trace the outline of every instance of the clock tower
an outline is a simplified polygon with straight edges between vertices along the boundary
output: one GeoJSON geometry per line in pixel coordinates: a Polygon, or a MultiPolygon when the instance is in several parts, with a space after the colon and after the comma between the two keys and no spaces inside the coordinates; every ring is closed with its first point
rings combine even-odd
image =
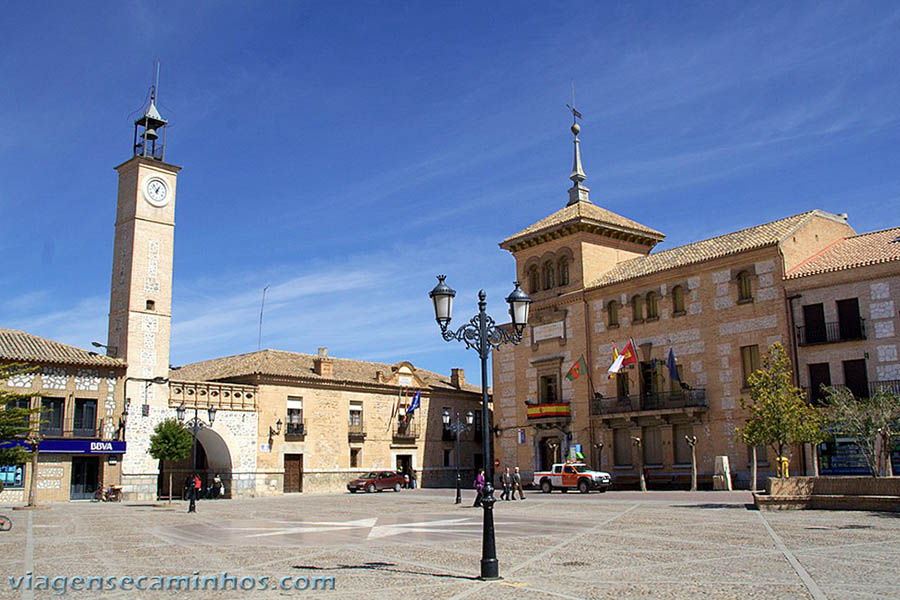
{"type": "Polygon", "coordinates": [[[151,90],[149,105],[134,125],[133,157],[117,167],[118,189],[108,331],[107,353],[127,362],[125,392],[128,412],[125,433],[127,447],[122,466],[122,481],[127,497],[134,499],[156,498],[158,463],[146,454],[154,425],[163,419],[168,409],[168,385],[173,267],[175,204],[177,176],[181,168],[165,162],[166,121],[156,107],[156,87],[151,90]]]}

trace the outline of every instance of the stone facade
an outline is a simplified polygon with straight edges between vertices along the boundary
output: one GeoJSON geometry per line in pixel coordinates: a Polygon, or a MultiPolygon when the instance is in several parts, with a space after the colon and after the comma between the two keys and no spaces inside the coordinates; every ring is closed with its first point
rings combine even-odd
{"type": "MultiPolygon", "coordinates": [[[[419,370],[407,362],[390,365],[338,359],[342,366],[351,363],[354,380],[338,379],[331,370],[311,382],[304,364],[318,364],[322,358],[279,351],[278,358],[289,361],[287,371],[281,374],[260,374],[255,367],[238,370],[227,377],[213,376],[210,365],[217,367],[240,361],[247,362],[248,356],[219,359],[187,366],[172,372],[170,411],[183,402],[192,407],[187,390],[195,389],[199,407],[218,402],[219,410],[212,431],[222,436],[231,464],[209,465],[209,471],[221,471],[232,497],[276,495],[300,491],[307,493],[343,491],[347,482],[361,473],[374,470],[399,470],[408,464],[422,486],[445,486],[455,482],[455,441],[445,433],[441,415],[446,407],[453,414],[480,411],[480,394],[474,386],[465,384],[461,370],[456,370],[456,380],[419,370]],[[408,429],[398,430],[398,419],[417,391],[421,391],[420,402],[408,429]],[[223,411],[226,392],[242,391],[245,398],[254,397],[242,410],[223,411]],[[175,380],[175,375],[190,377],[191,381],[175,380]],[[217,389],[218,401],[210,400],[217,389]],[[207,381],[195,381],[208,374],[207,381]],[[208,400],[199,400],[202,391],[208,400]]],[[[473,427],[460,437],[461,466],[467,482],[472,478],[473,461],[481,446],[473,427]]],[[[265,357],[275,351],[264,351],[248,357],[265,363],[265,357]]],[[[219,456],[206,448],[206,457],[219,456]]]]}
{"type": "MultiPolygon", "coordinates": [[[[94,366],[50,363],[12,354],[3,346],[0,350],[0,363],[7,362],[22,364],[29,370],[10,377],[0,385],[14,392],[27,395],[27,405],[34,409],[41,408],[43,399],[61,402],[61,411],[56,419],[50,419],[46,411],[42,413],[44,424],[41,437],[46,440],[120,441],[124,419],[124,365],[103,357],[91,358],[88,352],[69,347],[72,351],[83,352],[85,362],[111,363],[94,366]],[[76,427],[76,406],[85,401],[93,401],[95,421],[79,420],[76,427]]],[[[97,454],[46,453],[39,450],[36,502],[69,501],[74,482],[72,472],[73,458],[92,463],[87,483],[91,493],[98,484],[119,485],[121,476],[121,455],[97,454]]],[[[21,486],[7,484],[0,496],[0,502],[26,502],[33,475],[30,461],[20,466],[23,474],[21,486]]],[[[20,336],[28,336],[22,332],[12,332],[20,336]]]]}
{"type": "MultiPolygon", "coordinates": [[[[716,456],[728,456],[735,485],[748,487],[751,450],[737,437],[747,415],[740,402],[747,397],[746,376],[775,341],[790,349],[793,335],[786,305],[785,274],[853,232],[843,216],[814,211],[659,253],[650,253],[663,234],[596,208],[584,209],[576,217],[568,207],[500,243],[515,256],[517,275],[534,301],[525,344],[496,350],[493,361],[493,385],[496,418],[502,429],[496,453],[503,464],[519,466],[527,475],[568,455],[571,446],[580,447],[588,463],[611,473],[617,486],[637,484],[640,464],[647,466],[650,488],[688,485],[691,453],[683,437],[697,436],[696,451],[701,484],[710,485],[716,456]],[[614,347],[620,352],[631,339],[637,348],[639,364],[624,369],[618,377],[608,378],[614,347]],[[528,417],[528,406],[549,403],[568,404],[568,416],[528,417]],[[571,366],[583,356],[589,371],[571,382],[565,376],[571,366]],[[672,380],[665,362],[671,350],[681,371],[680,382],[672,380]]],[[[878,332],[891,331],[892,309],[886,296],[865,306],[879,321],[878,332]]],[[[877,342],[884,363],[873,367],[873,376],[888,376],[896,358],[891,339],[877,342]]],[[[792,450],[793,472],[809,468],[801,451],[792,450]]],[[[876,287],[865,284],[867,294],[887,295],[885,282],[876,287]]],[[[773,470],[762,451],[759,479],[773,470]]]]}

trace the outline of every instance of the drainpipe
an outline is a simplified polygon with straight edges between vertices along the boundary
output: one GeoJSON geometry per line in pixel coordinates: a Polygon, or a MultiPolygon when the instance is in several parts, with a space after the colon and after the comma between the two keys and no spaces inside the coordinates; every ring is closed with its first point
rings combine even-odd
{"type": "MultiPolygon", "coordinates": [[[[786,299],[788,316],[788,322],[790,334],[790,346],[792,358],[792,371],[795,386],[799,387],[799,362],[793,308],[793,301],[802,298],[802,294],[795,294],[791,295],[786,295],[786,299]]],[[[818,477],[817,450],[816,444],[803,444],[809,449],[812,462],[813,462],[813,475],[818,477]]],[[[806,452],[801,453],[802,463],[802,472],[808,474],[806,452]]]]}

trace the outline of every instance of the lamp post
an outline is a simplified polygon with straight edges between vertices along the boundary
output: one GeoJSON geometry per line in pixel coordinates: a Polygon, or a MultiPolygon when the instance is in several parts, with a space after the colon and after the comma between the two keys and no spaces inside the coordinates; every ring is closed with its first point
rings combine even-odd
{"type": "Polygon", "coordinates": [[[486,312],[486,295],[483,289],[478,292],[478,313],[456,331],[447,330],[452,317],[452,305],[456,292],[444,283],[446,276],[438,275],[438,283],[429,294],[434,304],[435,316],[445,341],[460,341],[478,353],[481,363],[482,401],[482,438],[485,476],[486,481],[482,493],[482,505],[484,509],[481,569],[481,580],[499,580],[498,562],[496,555],[493,515],[493,506],[496,500],[493,496],[493,467],[489,421],[487,383],[487,360],[491,350],[505,343],[519,344],[522,340],[532,300],[519,287],[519,282],[514,282],[514,289],[506,299],[513,328],[498,326],[486,312]]]}
{"type": "Polygon", "coordinates": [[[453,432],[455,440],[456,460],[456,496],[455,503],[458,504],[462,503],[461,495],[460,462],[460,449],[459,438],[460,434],[471,426],[474,419],[474,415],[472,411],[465,412],[465,425],[460,421],[460,413],[456,410],[456,416],[455,423],[451,423],[451,412],[449,408],[445,408],[442,412],[442,419],[445,429],[453,432]]]}
{"type": "MultiPolygon", "coordinates": [[[[195,404],[194,409],[194,417],[184,424],[192,431],[193,441],[192,453],[193,451],[192,465],[193,475],[191,479],[191,488],[190,501],[188,511],[190,513],[196,512],[196,498],[197,494],[195,485],[195,481],[197,477],[197,468],[196,464],[197,454],[197,438],[198,432],[206,425],[198,418],[198,408],[195,404]]],[[[177,418],[180,423],[184,423],[185,413],[185,407],[183,403],[177,407],[176,412],[177,418]]],[[[208,408],[209,425],[212,426],[214,422],[217,409],[214,405],[208,408]]]]}
{"type": "Polygon", "coordinates": [[[599,441],[595,443],[593,445],[596,455],[597,470],[602,470],[602,452],[605,444],[601,441],[599,441]]]}

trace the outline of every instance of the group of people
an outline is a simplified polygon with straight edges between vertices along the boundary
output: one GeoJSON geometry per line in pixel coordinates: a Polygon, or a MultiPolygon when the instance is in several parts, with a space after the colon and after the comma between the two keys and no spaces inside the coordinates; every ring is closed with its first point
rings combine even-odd
{"type": "MultiPolygon", "coordinates": [[[[500,484],[503,490],[500,499],[507,501],[514,500],[516,492],[518,492],[520,501],[525,499],[521,475],[517,465],[512,473],[508,465],[500,476],[500,484]]],[[[480,469],[474,483],[476,494],[475,501],[472,507],[478,507],[482,505],[483,491],[486,483],[484,469],[480,469]]]]}
{"type": "Polygon", "coordinates": [[[203,498],[208,499],[225,498],[225,486],[220,474],[216,473],[211,486],[204,488],[203,484],[199,476],[195,475],[188,475],[185,480],[183,498],[188,499],[192,496],[195,500],[203,498]]]}

